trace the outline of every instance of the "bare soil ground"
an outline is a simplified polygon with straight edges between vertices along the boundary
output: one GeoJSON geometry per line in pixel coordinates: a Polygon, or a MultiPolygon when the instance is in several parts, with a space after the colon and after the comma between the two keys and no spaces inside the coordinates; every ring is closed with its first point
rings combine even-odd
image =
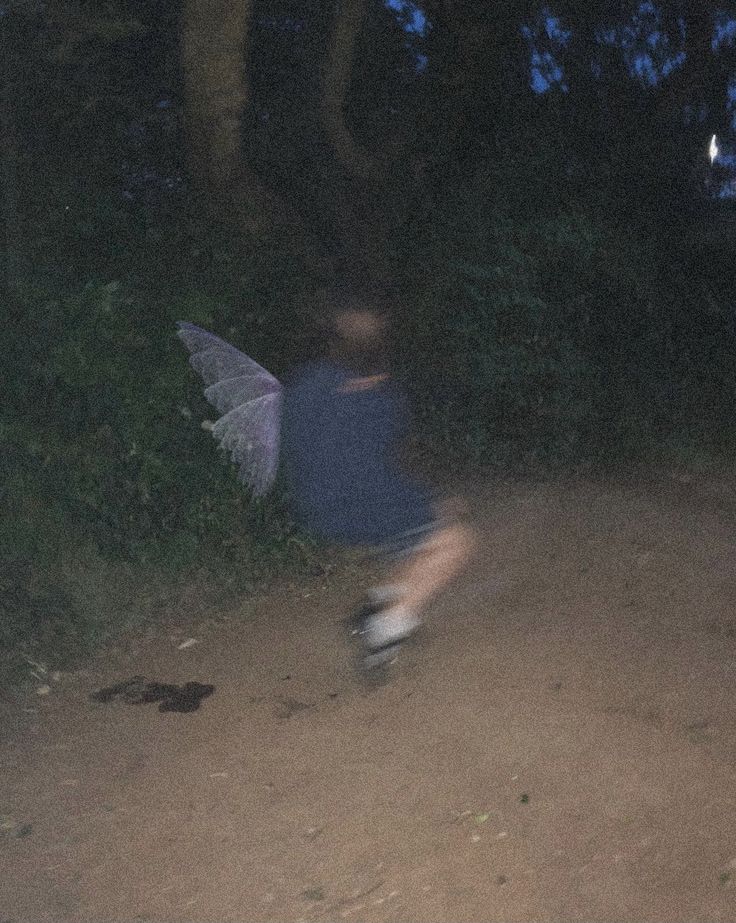
{"type": "Polygon", "coordinates": [[[85,672],[62,676],[45,697],[30,690],[3,707],[0,791],[0,921],[91,921],[423,921],[736,921],[736,481],[730,478],[680,479],[668,476],[633,485],[573,484],[476,487],[468,498],[482,539],[477,561],[452,591],[435,605],[421,638],[404,652],[388,685],[370,689],[355,675],[340,621],[372,574],[355,564],[222,611],[203,611],[194,586],[178,622],[97,658],[85,672]],[[212,682],[217,688],[196,713],[160,713],[156,705],[92,704],[91,691],[136,674],[169,683],[212,682]],[[178,649],[190,634],[198,643],[178,649]]]}

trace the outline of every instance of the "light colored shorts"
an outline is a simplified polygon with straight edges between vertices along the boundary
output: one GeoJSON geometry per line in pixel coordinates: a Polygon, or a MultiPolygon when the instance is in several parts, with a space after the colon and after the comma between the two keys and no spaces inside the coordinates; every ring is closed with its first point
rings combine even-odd
{"type": "Polygon", "coordinates": [[[431,544],[431,540],[445,523],[440,519],[433,519],[421,526],[399,534],[380,544],[377,548],[378,555],[390,561],[399,561],[421,550],[426,545],[431,544]]]}

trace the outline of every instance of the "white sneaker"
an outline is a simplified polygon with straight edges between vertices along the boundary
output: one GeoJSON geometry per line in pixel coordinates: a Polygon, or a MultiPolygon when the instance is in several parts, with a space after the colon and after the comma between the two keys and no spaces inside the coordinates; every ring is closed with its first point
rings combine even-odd
{"type": "Polygon", "coordinates": [[[366,620],[362,638],[366,647],[371,650],[379,650],[398,643],[406,639],[420,627],[421,623],[419,617],[400,606],[372,615],[366,620]]]}

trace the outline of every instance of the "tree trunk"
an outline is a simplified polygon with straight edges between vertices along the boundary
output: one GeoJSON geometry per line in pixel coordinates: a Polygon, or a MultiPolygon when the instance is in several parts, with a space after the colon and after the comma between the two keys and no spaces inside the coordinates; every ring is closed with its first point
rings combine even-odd
{"type": "Polygon", "coordinates": [[[7,297],[11,295],[18,280],[18,247],[19,243],[17,145],[16,125],[14,111],[14,101],[19,91],[15,66],[18,59],[18,49],[14,42],[15,32],[12,10],[0,24],[0,175],[2,183],[1,215],[3,228],[2,240],[3,256],[0,283],[2,294],[7,297]]]}
{"type": "Polygon", "coordinates": [[[297,209],[268,188],[248,165],[243,149],[243,116],[250,100],[250,87],[248,77],[248,42],[254,0],[185,0],[181,44],[181,51],[184,75],[188,149],[191,175],[208,211],[218,220],[232,221],[238,230],[264,235],[276,229],[286,230],[292,247],[317,273],[330,272],[329,259],[315,237],[307,230],[297,209]]]}
{"type": "Polygon", "coordinates": [[[250,99],[248,75],[248,39],[254,0],[185,0],[181,45],[185,91],[186,124],[190,172],[197,191],[202,193],[205,206],[219,219],[232,220],[241,227],[262,232],[284,217],[284,204],[270,193],[247,164],[243,150],[243,116],[250,99]]]}
{"type": "Polygon", "coordinates": [[[361,30],[366,10],[366,0],[341,0],[337,6],[328,54],[323,87],[322,116],[325,132],[341,164],[352,173],[359,176],[368,176],[373,170],[373,159],[357,147],[346,124],[345,113],[353,71],[356,42],[361,30]]]}
{"type": "Polygon", "coordinates": [[[242,114],[249,97],[246,55],[247,40],[253,0],[185,0],[183,20],[182,45],[186,99],[189,150],[194,176],[205,186],[224,187],[242,172],[242,114]]]}

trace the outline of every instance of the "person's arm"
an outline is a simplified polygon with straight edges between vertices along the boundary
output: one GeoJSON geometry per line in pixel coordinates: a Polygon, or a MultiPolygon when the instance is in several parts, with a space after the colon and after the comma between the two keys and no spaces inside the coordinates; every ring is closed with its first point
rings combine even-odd
{"type": "Polygon", "coordinates": [[[349,393],[359,391],[369,390],[375,387],[389,378],[389,373],[384,373],[365,377],[348,379],[339,389],[341,393],[349,393]]]}

